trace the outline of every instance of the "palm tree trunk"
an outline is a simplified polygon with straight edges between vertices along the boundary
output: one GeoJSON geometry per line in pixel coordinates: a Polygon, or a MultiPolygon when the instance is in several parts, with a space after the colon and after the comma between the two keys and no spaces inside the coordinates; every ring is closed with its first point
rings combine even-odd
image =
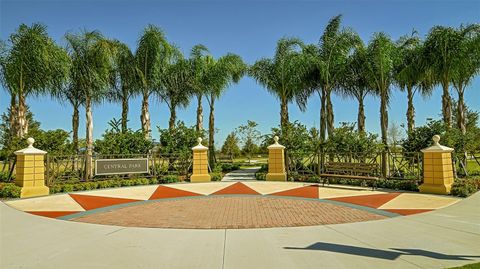
{"type": "Polygon", "coordinates": [[[452,109],[451,98],[449,92],[449,85],[448,81],[444,81],[442,84],[443,91],[442,98],[442,111],[444,122],[449,130],[450,127],[451,129],[452,123],[452,109]]]}
{"type": "Polygon", "coordinates": [[[465,114],[465,113],[464,92],[461,86],[460,89],[458,91],[458,95],[457,114],[457,125],[458,127],[461,131],[464,136],[466,133],[465,114]]]}
{"type": "Polygon", "coordinates": [[[407,129],[409,134],[413,132],[415,125],[415,109],[413,104],[413,100],[414,96],[413,89],[412,85],[407,85],[407,92],[408,104],[406,116],[407,116],[407,129]]]}
{"type": "Polygon", "coordinates": [[[85,100],[86,118],[86,157],[85,162],[86,160],[85,167],[85,180],[88,181],[92,178],[92,166],[93,144],[93,116],[91,103],[91,99],[88,95],[85,100]]]}
{"type": "Polygon", "coordinates": [[[203,130],[203,114],[202,97],[204,97],[200,94],[198,94],[197,97],[197,118],[196,129],[198,132],[203,130]]]}
{"type": "Polygon", "coordinates": [[[122,98],[122,114],[121,123],[122,133],[126,133],[128,128],[127,124],[128,120],[128,115],[129,107],[127,95],[124,94],[122,98]]]}
{"type": "Polygon", "coordinates": [[[364,100],[363,98],[359,98],[358,101],[358,113],[357,117],[358,133],[361,134],[365,134],[365,117],[364,104],[364,100]]]}
{"type": "Polygon", "coordinates": [[[79,122],[79,106],[78,102],[75,102],[73,105],[72,125],[72,140],[74,152],[76,154],[78,154],[79,150],[78,140],[79,122]]]}
{"type": "Polygon", "coordinates": [[[333,135],[334,125],[334,118],[333,105],[331,101],[331,90],[328,90],[326,96],[326,113],[327,129],[328,135],[331,136],[333,135]]]}
{"type": "Polygon", "coordinates": [[[25,136],[26,132],[25,128],[26,126],[26,110],[25,97],[22,91],[20,91],[18,95],[18,99],[17,118],[17,137],[23,138],[25,136]]]}
{"type": "Polygon", "coordinates": [[[209,125],[209,142],[208,140],[209,146],[209,162],[212,169],[215,167],[216,158],[215,157],[214,138],[215,129],[214,122],[214,104],[215,98],[212,93],[211,97],[210,104],[209,125]]]}
{"type": "Polygon", "coordinates": [[[176,115],[176,106],[172,104],[170,108],[170,112],[169,127],[170,130],[174,129],[177,116],[176,115]]]}
{"type": "Polygon", "coordinates": [[[386,178],[388,174],[388,157],[387,153],[388,145],[387,139],[388,125],[388,120],[387,101],[386,90],[383,90],[381,93],[380,115],[381,125],[381,138],[384,148],[382,152],[382,176],[386,178]]]}
{"type": "Polygon", "coordinates": [[[147,91],[144,91],[143,96],[142,105],[141,118],[142,130],[144,134],[146,139],[149,139],[151,134],[150,114],[149,113],[149,102],[148,98],[149,96],[147,91]]]}
{"type": "Polygon", "coordinates": [[[318,91],[320,96],[320,142],[325,142],[326,138],[326,100],[325,95],[323,91],[318,91]]]}
{"type": "Polygon", "coordinates": [[[16,130],[17,123],[16,119],[17,113],[17,108],[16,95],[13,93],[11,93],[10,105],[9,114],[9,127],[10,137],[13,138],[16,134],[17,133],[16,130]]]}
{"type": "Polygon", "coordinates": [[[281,107],[280,111],[281,125],[282,130],[287,126],[289,122],[288,105],[286,98],[282,97],[281,98],[281,107]]]}

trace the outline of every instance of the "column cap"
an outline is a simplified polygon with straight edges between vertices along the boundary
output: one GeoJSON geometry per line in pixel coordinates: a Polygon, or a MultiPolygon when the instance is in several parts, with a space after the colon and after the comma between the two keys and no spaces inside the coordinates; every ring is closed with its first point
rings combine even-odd
{"type": "Polygon", "coordinates": [[[203,150],[207,150],[209,149],[201,144],[201,143],[203,139],[200,137],[197,138],[198,145],[197,145],[194,147],[192,147],[192,150],[196,151],[203,150]]]}
{"type": "Polygon", "coordinates": [[[278,136],[274,136],[274,139],[275,143],[267,147],[269,149],[283,149],[286,147],[284,146],[279,144],[278,142],[279,138],[278,136]]]}
{"type": "Polygon", "coordinates": [[[15,155],[43,155],[47,153],[48,152],[33,147],[35,140],[31,137],[27,139],[28,147],[14,152],[15,155]]]}
{"type": "Polygon", "coordinates": [[[430,152],[451,152],[455,150],[453,149],[439,144],[440,138],[440,136],[439,135],[435,135],[432,137],[433,143],[433,145],[427,148],[421,150],[421,152],[425,152],[423,153],[430,152]]]}

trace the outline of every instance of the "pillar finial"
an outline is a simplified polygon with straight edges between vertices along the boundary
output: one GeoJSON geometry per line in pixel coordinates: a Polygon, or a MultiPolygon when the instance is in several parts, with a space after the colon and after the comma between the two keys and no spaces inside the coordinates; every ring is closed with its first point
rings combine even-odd
{"type": "Polygon", "coordinates": [[[197,138],[198,145],[203,145],[201,143],[203,139],[200,137],[197,138]]]}
{"type": "Polygon", "coordinates": [[[35,139],[31,137],[30,136],[27,140],[28,146],[28,148],[33,148],[33,145],[35,141],[35,139]]]}
{"type": "Polygon", "coordinates": [[[434,140],[434,145],[439,145],[440,137],[439,135],[434,135],[432,138],[433,142],[434,140]]]}
{"type": "Polygon", "coordinates": [[[275,145],[276,144],[278,144],[279,138],[278,136],[274,136],[275,145]]]}

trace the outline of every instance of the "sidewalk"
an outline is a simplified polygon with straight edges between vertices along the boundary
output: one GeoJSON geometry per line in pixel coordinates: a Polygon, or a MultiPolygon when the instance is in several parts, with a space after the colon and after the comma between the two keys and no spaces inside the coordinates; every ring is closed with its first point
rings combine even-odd
{"type": "Polygon", "coordinates": [[[71,222],[27,214],[0,203],[0,268],[229,268],[442,268],[456,266],[480,260],[480,192],[471,197],[445,208],[423,214],[373,221],[343,224],[292,228],[195,230],[179,229],[128,228],[71,222]]]}

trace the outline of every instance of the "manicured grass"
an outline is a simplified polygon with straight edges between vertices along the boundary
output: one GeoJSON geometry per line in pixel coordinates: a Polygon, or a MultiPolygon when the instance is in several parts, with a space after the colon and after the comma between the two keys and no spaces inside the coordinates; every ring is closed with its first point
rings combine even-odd
{"type": "Polygon", "coordinates": [[[457,267],[447,268],[450,269],[480,269],[480,263],[475,263],[471,264],[468,264],[463,266],[457,267]]]}

